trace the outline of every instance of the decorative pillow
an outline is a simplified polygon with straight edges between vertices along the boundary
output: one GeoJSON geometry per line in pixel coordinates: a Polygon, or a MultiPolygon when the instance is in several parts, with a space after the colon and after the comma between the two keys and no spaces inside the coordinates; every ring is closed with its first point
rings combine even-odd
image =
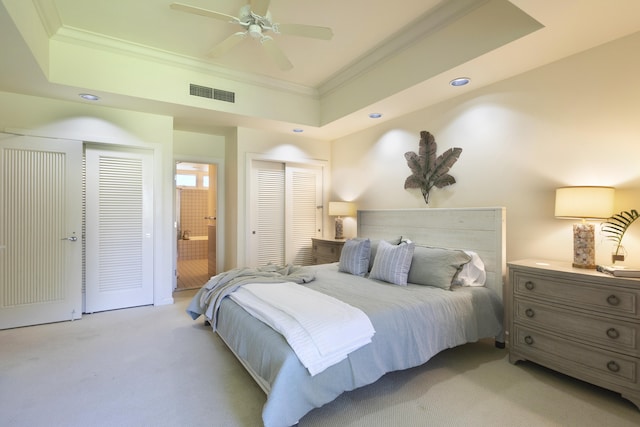
{"type": "Polygon", "coordinates": [[[482,260],[476,252],[465,250],[465,253],[472,257],[469,262],[463,265],[462,269],[454,280],[453,284],[459,286],[484,286],[486,282],[486,274],[484,262],[482,260]]]}
{"type": "Polygon", "coordinates": [[[463,266],[470,261],[472,257],[461,250],[455,250],[442,248],[423,246],[416,246],[414,251],[410,269],[408,275],[408,283],[438,287],[449,290],[456,276],[463,266]]]}
{"type": "Polygon", "coordinates": [[[339,261],[339,271],[359,276],[364,276],[368,271],[370,252],[370,239],[348,239],[343,246],[339,261]]]}
{"type": "Polygon", "coordinates": [[[377,252],[369,278],[376,279],[399,285],[405,286],[407,283],[408,272],[410,267],[415,245],[412,243],[404,243],[397,245],[392,245],[382,239],[378,245],[377,252]]]}
{"type": "MultiPolygon", "coordinates": [[[[368,271],[371,271],[377,251],[378,246],[380,241],[378,240],[372,240],[371,243],[371,251],[369,263],[368,267],[368,271]]],[[[395,239],[388,240],[384,240],[392,245],[399,245],[402,239],[402,236],[399,237],[395,239]]]]}

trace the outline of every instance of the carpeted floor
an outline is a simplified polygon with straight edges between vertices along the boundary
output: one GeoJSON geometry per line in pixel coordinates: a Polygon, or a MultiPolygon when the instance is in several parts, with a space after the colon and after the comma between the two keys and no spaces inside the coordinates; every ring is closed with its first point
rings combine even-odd
{"type": "MultiPolygon", "coordinates": [[[[252,427],[261,425],[261,409],[266,397],[218,337],[200,322],[193,322],[183,311],[193,291],[176,292],[176,305],[160,307],[144,307],[86,315],[78,321],[0,331],[0,425],[21,427],[88,426],[203,426],[252,427]]],[[[564,376],[530,363],[508,364],[506,350],[495,349],[491,342],[480,342],[445,351],[421,367],[386,375],[375,384],[344,394],[333,402],[311,412],[300,421],[299,427],[452,426],[546,426],[640,426],[640,410],[619,395],[564,376]]]]}

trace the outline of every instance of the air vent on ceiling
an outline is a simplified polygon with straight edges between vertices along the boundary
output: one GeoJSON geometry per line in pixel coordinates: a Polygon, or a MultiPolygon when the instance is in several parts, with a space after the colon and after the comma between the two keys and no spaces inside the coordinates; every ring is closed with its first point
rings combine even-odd
{"type": "Polygon", "coordinates": [[[222,101],[234,103],[235,101],[235,93],[233,92],[218,89],[214,89],[209,87],[201,86],[193,84],[190,84],[190,95],[208,98],[222,101]]]}

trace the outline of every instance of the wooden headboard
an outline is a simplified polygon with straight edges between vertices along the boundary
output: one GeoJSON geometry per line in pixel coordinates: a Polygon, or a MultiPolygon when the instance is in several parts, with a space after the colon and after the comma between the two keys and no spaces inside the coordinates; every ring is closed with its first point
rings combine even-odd
{"type": "Polygon", "coordinates": [[[373,239],[392,239],[401,236],[418,244],[455,249],[476,251],[484,263],[487,274],[486,286],[493,289],[502,297],[503,293],[503,284],[506,278],[506,210],[503,206],[493,208],[437,208],[386,210],[358,210],[357,233],[359,237],[367,237],[373,239]]]}

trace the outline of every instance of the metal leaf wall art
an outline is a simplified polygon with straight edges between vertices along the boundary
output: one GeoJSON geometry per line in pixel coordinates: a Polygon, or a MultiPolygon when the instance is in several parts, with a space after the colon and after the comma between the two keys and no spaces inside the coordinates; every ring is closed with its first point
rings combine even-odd
{"type": "Polygon", "coordinates": [[[439,156],[436,156],[437,146],[434,136],[430,133],[426,131],[420,131],[419,152],[408,152],[404,155],[408,165],[413,173],[405,180],[404,189],[416,188],[420,189],[427,206],[429,202],[429,193],[433,187],[442,188],[453,184],[457,181],[448,172],[458,159],[463,149],[456,147],[447,150],[439,156]]]}

